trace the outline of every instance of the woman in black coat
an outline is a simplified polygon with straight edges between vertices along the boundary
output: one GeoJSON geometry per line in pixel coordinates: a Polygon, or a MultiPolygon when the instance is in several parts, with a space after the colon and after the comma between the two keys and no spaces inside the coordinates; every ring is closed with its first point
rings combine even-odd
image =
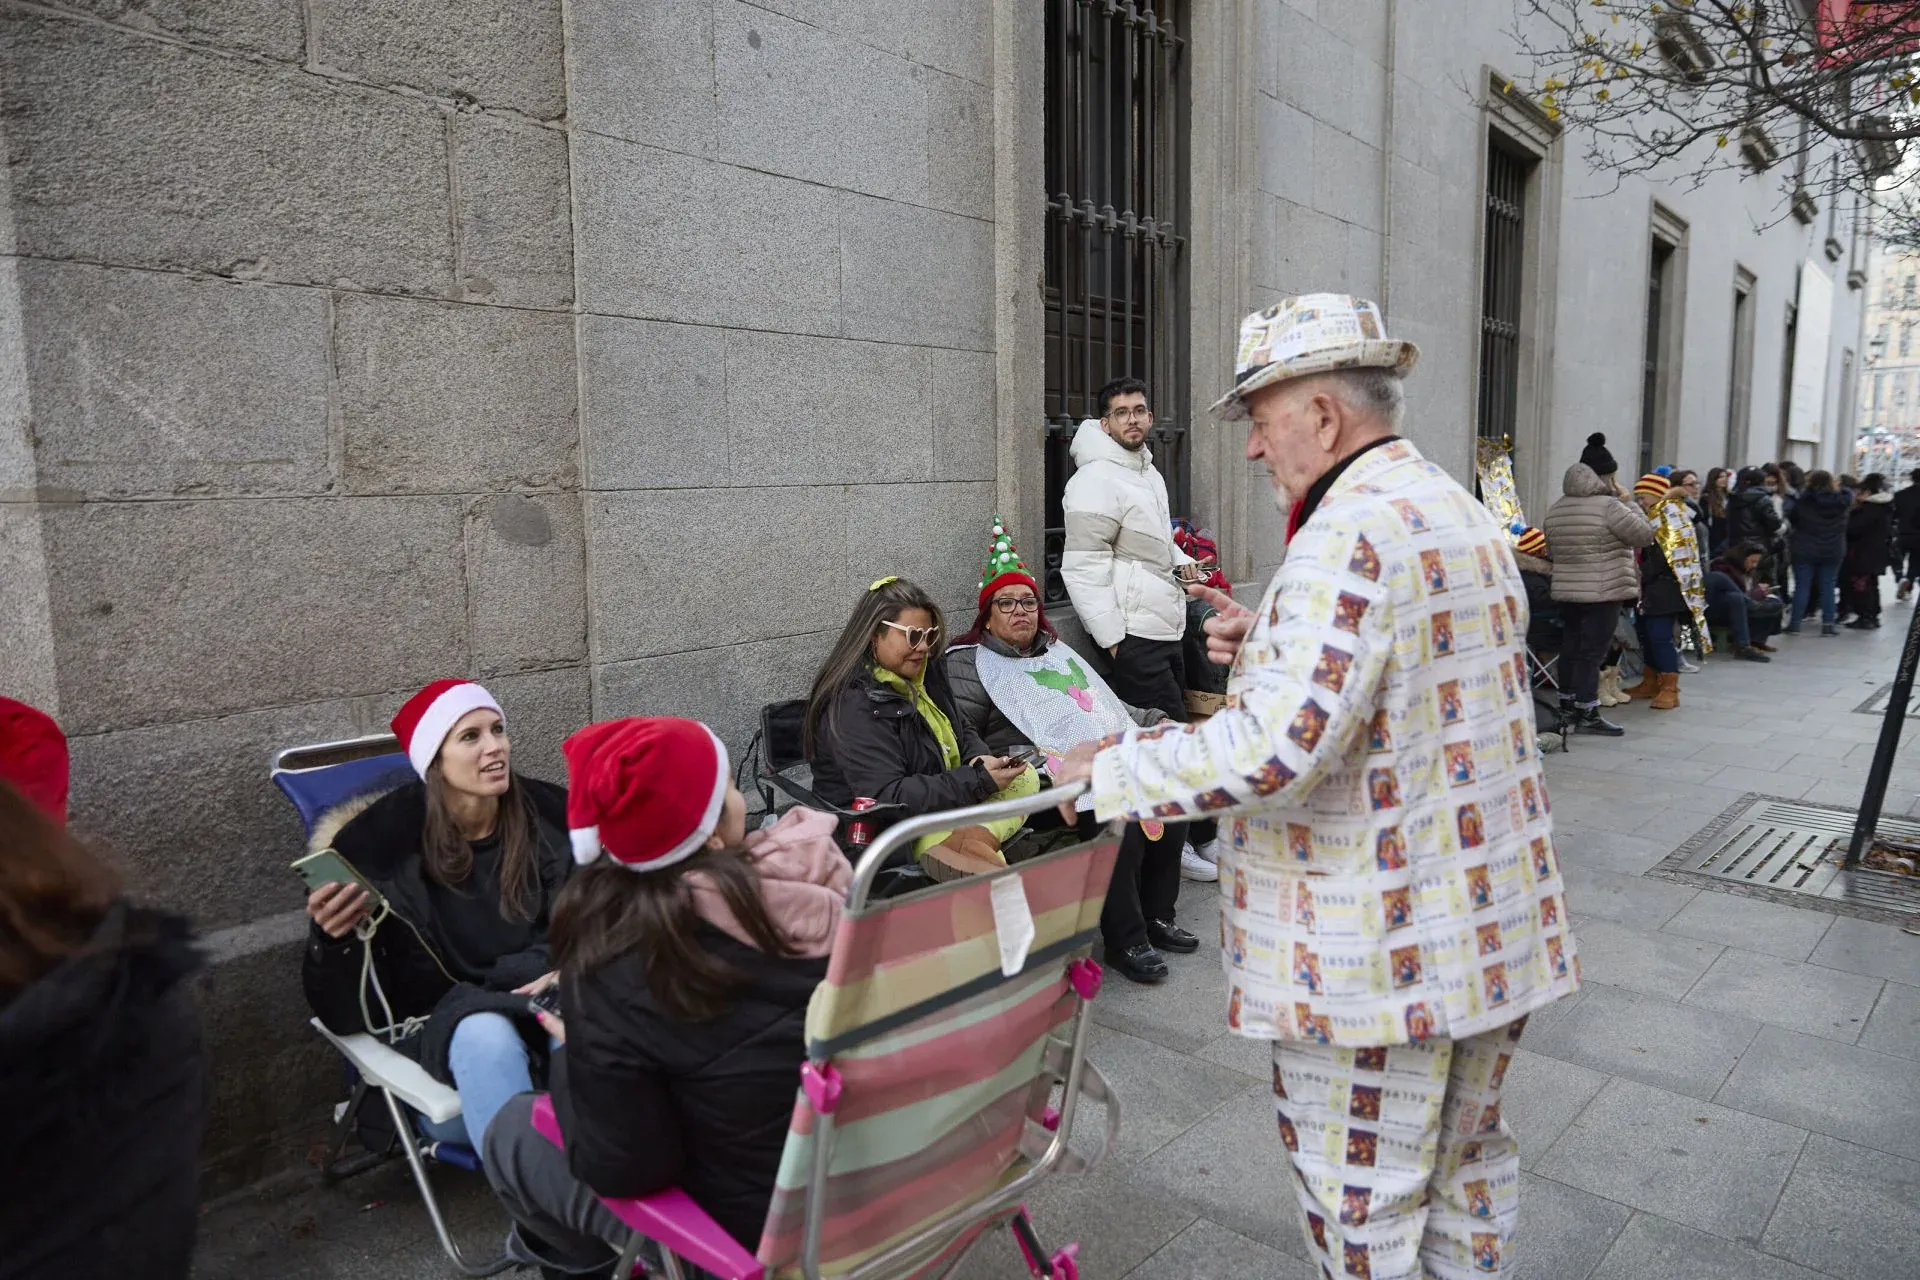
{"type": "MultiPolygon", "coordinates": [[[[861,797],[900,807],[893,820],[980,804],[1016,782],[1029,768],[1022,762],[994,754],[954,706],[942,661],[944,622],[939,608],[923,590],[906,580],[887,577],[865,591],[812,686],[805,722],[805,742],[820,799],[844,809],[861,797]]],[[[998,847],[1022,825],[1018,819],[954,832],[918,851],[936,878],[997,869],[1005,864],[998,847]]]]}
{"type": "MultiPolygon", "coordinates": [[[[8,759],[0,759],[0,1089],[8,1114],[0,1129],[0,1273],[12,1280],[104,1280],[111,1277],[187,1280],[197,1223],[200,1145],[207,1109],[207,1067],[198,1009],[188,979],[202,965],[184,919],[128,903],[115,870],[66,833],[51,806],[42,809],[8,781],[8,759]]],[[[0,758],[20,746],[0,705],[0,758]]],[[[65,795],[64,740],[59,740],[60,794],[65,795]]]]}
{"type": "Polygon", "coordinates": [[[573,871],[563,789],[511,772],[510,743],[499,706],[481,686],[466,681],[438,681],[409,700],[392,725],[420,777],[354,811],[331,814],[316,826],[310,847],[335,851],[379,893],[379,905],[353,884],[325,884],[308,897],[311,926],[303,963],[303,986],[314,1014],[335,1034],[375,1031],[461,1094],[461,1118],[423,1126],[430,1137],[480,1148],[487,1124],[506,1099],[530,1089],[545,1067],[547,1040],[527,1008],[527,996],[553,982],[547,935],[553,904],[573,871]]]}
{"type": "Polygon", "coordinates": [[[1789,543],[1793,564],[1793,602],[1787,634],[1798,634],[1803,620],[1817,598],[1822,620],[1822,635],[1837,635],[1837,580],[1846,549],[1848,519],[1853,505],[1853,493],[1838,488],[1830,471],[1818,470],[1805,474],[1803,490],[1788,503],[1788,517],[1792,530],[1789,543]]]}
{"type": "Polygon", "coordinates": [[[1856,616],[1847,625],[1853,629],[1877,629],[1881,619],[1880,579],[1892,562],[1894,526],[1893,495],[1887,492],[1886,478],[1878,472],[1863,478],[1856,504],[1848,517],[1846,558],[1843,568],[1847,606],[1856,616]]]}

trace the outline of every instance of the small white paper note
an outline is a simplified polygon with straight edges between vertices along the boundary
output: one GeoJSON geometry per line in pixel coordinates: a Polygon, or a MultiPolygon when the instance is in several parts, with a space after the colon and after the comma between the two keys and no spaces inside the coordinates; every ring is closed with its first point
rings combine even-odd
{"type": "Polygon", "coordinates": [[[1021,877],[1018,873],[998,877],[991,886],[991,899],[999,945],[1001,968],[1004,976],[1011,977],[1020,972],[1036,935],[1034,920],[1021,877]]]}

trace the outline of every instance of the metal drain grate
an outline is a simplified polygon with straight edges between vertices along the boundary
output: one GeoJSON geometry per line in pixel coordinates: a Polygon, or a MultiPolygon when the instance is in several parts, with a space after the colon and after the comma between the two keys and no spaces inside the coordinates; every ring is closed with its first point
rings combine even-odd
{"type": "MultiPolygon", "coordinates": [[[[1665,880],[1891,923],[1911,923],[1920,917],[1920,880],[1871,870],[1846,870],[1837,863],[1852,832],[1855,811],[1759,795],[1743,797],[1647,874],[1665,880]]],[[[1887,817],[1880,822],[1881,834],[1920,840],[1920,821],[1887,817]]]]}
{"type": "MultiPolygon", "coordinates": [[[[1888,697],[1892,687],[1890,683],[1881,686],[1864,701],[1852,710],[1856,713],[1880,717],[1884,716],[1888,697]]],[[[1910,704],[1905,718],[1920,719],[1920,699],[1915,699],[1910,704]]]]}

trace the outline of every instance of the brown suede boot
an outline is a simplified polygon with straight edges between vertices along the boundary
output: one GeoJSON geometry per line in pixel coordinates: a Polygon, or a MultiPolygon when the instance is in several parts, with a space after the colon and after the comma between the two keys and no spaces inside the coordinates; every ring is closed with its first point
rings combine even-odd
{"type": "Polygon", "coordinates": [[[926,869],[933,880],[943,882],[972,875],[995,872],[1007,866],[997,841],[984,827],[971,826],[949,833],[942,843],[928,850],[924,856],[926,869]]]}
{"type": "Polygon", "coordinates": [[[1652,709],[1661,710],[1676,709],[1680,706],[1679,691],[1679,673],[1660,673],[1658,677],[1658,688],[1650,703],[1652,709]]]}
{"type": "Polygon", "coordinates": [[[1622,690],[1630,698],[1651,698],[1659,691],[1659,673],[1649,665],[1643,668],[1643,677],[1637,685],[1622,690]]]}

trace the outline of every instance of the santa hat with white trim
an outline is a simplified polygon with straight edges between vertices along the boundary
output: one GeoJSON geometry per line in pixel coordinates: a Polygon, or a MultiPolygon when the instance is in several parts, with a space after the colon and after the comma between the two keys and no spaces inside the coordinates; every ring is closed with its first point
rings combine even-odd
{"type": "Polygon", "coordinates": [[[432,682],[408,700],[390,722],[390,726],[417,773],[424,779],[448,735],[459,720],[473,711],[487,709],[504,720],[504,715],[498,703],[487,690],[475,682],[455,679],[443,679],[432,682]]]}
{"type": "Polygon", "coordinates": [[[585,866],[603,852],[630,870],[643,873],[677,864],[701,849],[716,831],[729,788],[730,770],[727,749],[705,724],[672,717],[638,717],[590,724],[567,739],[563,746],[569,774],[568,817],[575,861],[585,866]]]}

